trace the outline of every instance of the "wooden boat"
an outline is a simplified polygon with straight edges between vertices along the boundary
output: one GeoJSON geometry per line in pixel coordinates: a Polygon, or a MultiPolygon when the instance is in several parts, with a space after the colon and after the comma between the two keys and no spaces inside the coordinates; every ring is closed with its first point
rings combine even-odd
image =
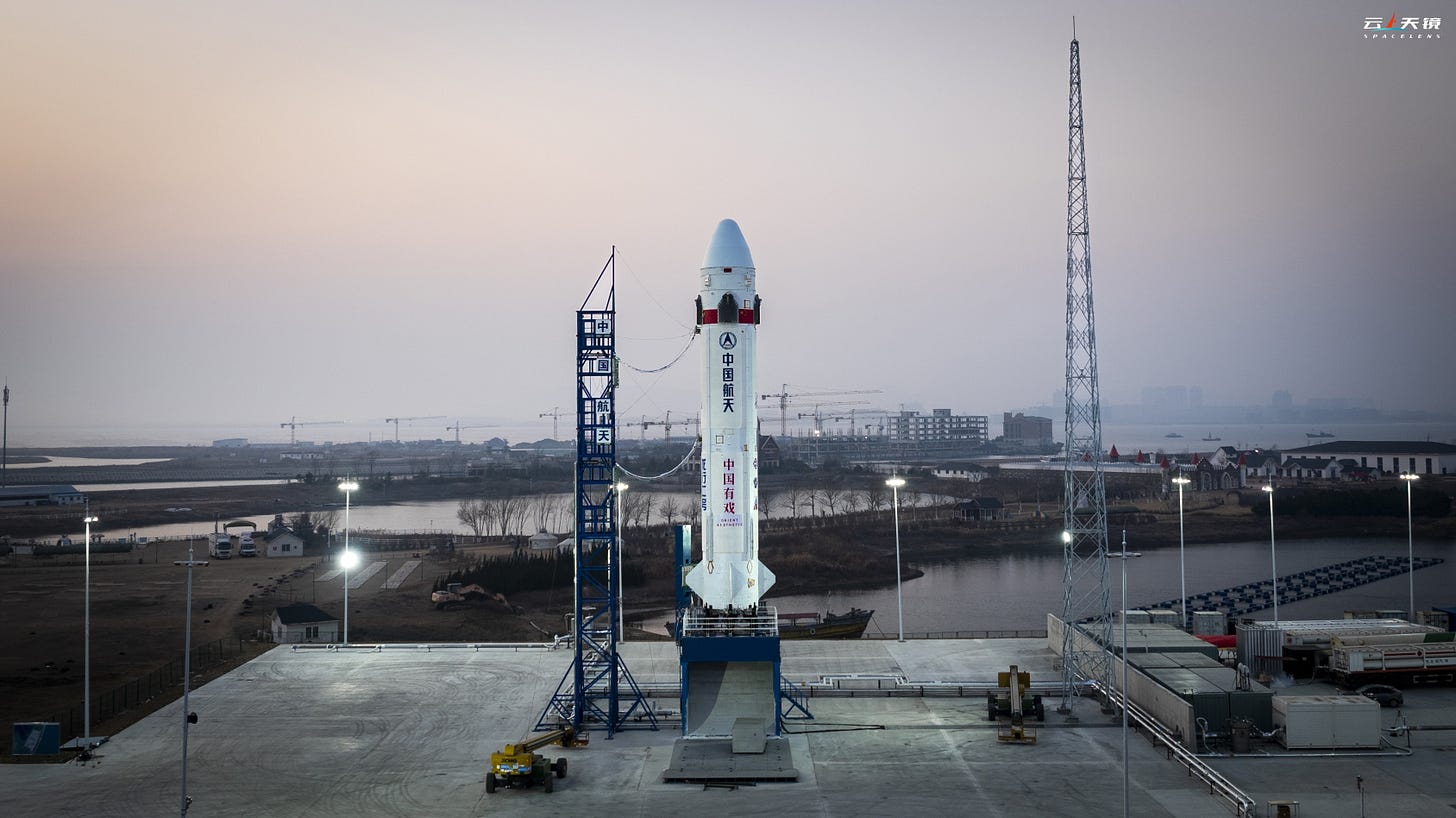
{"type": "Polygon", "coordinates": [[[848,613],[838,614],[827,612],[822,615],[816,612],[806,613],[780,613],[778,618],[779,622],[779,634],[781,639],[856,639],[861,637],[875,611],[852,608],[848,613]]]}

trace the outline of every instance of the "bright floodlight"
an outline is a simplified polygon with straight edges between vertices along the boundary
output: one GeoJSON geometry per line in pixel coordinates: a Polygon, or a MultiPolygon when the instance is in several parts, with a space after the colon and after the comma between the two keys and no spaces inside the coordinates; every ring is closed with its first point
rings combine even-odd
{"type": "Polygon", "coordinates": [[[1416,474],[1408,473],[1404,473],[1400,475],[1400,479],[1410,481],[1420,480],[1420,476],[1416,474]]]}
{"type": "Polygon", "coordinates": [[[94,523],[99,522],[99,518],[94,516],[88,516],[82,519],[84,523],[94,523]]]}
{"type": "Polygon", "coordinates": [[[339,562],[341,567],[346,570],[352,569],[358,565],[359,561],[358,553],[351,550],[346,550],[340,553],[339,562]]]}
{"type": "Polygon", "coordinates": [[[1181,477],[1175,477],[1171,479],[1172,483],[1180,485],[1186,485],[1191,483],[1191,480],[1188,478],[1179,476],[1181,477]]]}
{"type": "Polygon", "coordinates": [[[348,492],[355,491],[359,489],[358,483],[354,481],[344,481],[339,483],[339,489],[348,492]]]}
{"type": "Polygon", "coordinates": [[[628,490],[630,487],[629,485],[623,482],[618,482],[614,484],[615,490],[619,492],[628,490]]]}
{"type": "Polygon", "coordinates": [[[894,488],[903,487],[907,482],[902,478],[897,476],[889,478],[885,481],[887,486],[894,488]]]}
{"type": "Polygon", "coordinates": [[[1062,531],[1062,539],[1064,543],[1071,543],[1073,540],[1073,535],[1068,531],[1062,531]]]}

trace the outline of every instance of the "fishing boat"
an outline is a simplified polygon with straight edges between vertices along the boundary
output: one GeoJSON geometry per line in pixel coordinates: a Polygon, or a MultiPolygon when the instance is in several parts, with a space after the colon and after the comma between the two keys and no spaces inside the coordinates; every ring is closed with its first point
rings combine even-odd
{"type": "Polygon", "coordinates": [[[1170,432],[1164,435],[1165,438],[1174,439],[1183,437],[1180,433],[1174,432],[1170,432]]]}
{"type": "Polygon", "coordinates": [[[848,613],[838,614],[827,612],[822,615],[816,612],[806,613],[780,613],[778,617],[779,623],[779,635],[781,639],[856,639],[861,637],[875,611],[852,608],[848,613]]]}
{"type": "Polygon", "coordinates": [[[1324,430],[1321,430],[1317,432],[1307,432],[1306,437],[1310,439],[1321,438],[1330,438],[1335,437],[1335,435],[1324,430]]]}
{"type": "Polygon", "coordinates": [[[1208,435],[1202,438],[1203,441],[1208,442],[1216,442],[1221,441],[1221,438],[1210,433],[1208,435]]]}

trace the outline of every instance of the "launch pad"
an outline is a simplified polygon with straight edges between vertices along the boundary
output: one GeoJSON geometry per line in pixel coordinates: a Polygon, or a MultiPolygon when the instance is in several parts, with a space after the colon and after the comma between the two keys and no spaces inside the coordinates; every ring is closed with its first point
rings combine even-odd
{"type": "Polygon", "coordinates": [[[736,741],[732,739],[680,739],[673,744],[671,764],[662,774],[663,782],[721,783],[797,781],[801,775],[794,765],[789,739],[779,736],[765,738],[762,752],[735,752],[736,741]]]}

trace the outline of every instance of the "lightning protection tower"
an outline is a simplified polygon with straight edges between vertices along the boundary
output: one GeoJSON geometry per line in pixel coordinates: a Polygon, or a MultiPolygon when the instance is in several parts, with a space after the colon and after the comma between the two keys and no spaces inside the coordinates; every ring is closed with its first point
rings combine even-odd
{"type": "Polygon", "coordinates": [[[1058,712],[1069,713],[1073,686],[1081,680],[1100,683],[1105,691],[1112,689],[1113,664],[1107,651],[1111,647],[1112,625],[1109,607],[1108,542],[1092,280],[1079,45],[1074,33],[1070,46],[1066,300],[1064,511],[1063,700],[1058,712]]]}
{"type": "Polygon", "coordinates": [[[617,515],[615,389],[618,377],[615,350],[614,250],[577,314],[578,345],[576,414],[577,420],[576,450],[574,659],[537,723],[537,729],[553,729],[564,720],[581,736],[592,726],[605,727],[609,739],[635,717],[639,726],[657,730],[656,718],[619,654],[618,614],[621,564],[620,522],[617,515]],[[587,309],[603,279],[611,274],[600,309],[587,309]]]}

